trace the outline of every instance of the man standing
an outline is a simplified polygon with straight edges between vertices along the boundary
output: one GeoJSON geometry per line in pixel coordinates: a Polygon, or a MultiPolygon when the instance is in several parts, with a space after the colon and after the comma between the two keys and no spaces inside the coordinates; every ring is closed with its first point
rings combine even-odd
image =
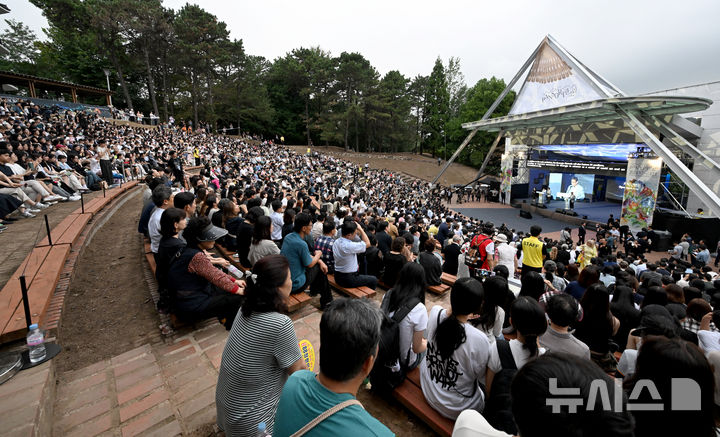
{"type": "Polygon", "coordinates": [[[365,299],[354,299],[340,298],[327,308],[320,320],[320,371],[317,376],[309,370],[301,370],[293,373],[288,379],[284,387],[278,404],[273,435],[277,437],[290,436],[326,412],[330,412],[328,418],[319,422],[307,432],[306,437],[337,435],[345,437],[392,436],[392,432],[365,410],[356,398],[358,389],[373,367],[377,354],[380,337],[381,313],[377,306],[365,299]]]}
{"type": "Polygon", "coordinates": [[[284,224],[283,215],[282,211],[283,209],[282,201],[275,199],[271,204],[273,211],[270,216],[272,223],[272,229],[271,238],[275,244],[279,247],[281,247],[282,239],[282,228],[284,224]]]}
{"type": "Polygon", "coordinates": [[[583,221],[578,229],[578,246],[579,246],[585,243],[586,229],[586,223],[584,222],[583,221]]]}
{"type": "Polygon", "coordinates": [[[174,205],[171,200],[172,194],[171,188],[164,184],[156,186],[152,194],[152,202],[154,203],[155,207],[148,223],[148,232],[151,242],[151,250],[155,257],[157,257],[158,250],[160,241],[162,237],[160,233],[160,219],[165,209],[169,208],[174,205]]]}
{"type": "Polygon", "coordinates": [[[438,232],[436,238],[443,248],[445,241],[451,233],[450,227],[453,220],[451,217],[447,217],[443,223],[438,227],[438,232]]]}
{"type": "Polygon", "coordinates": [[[320,307],[322,311],[332,300],[332,296],[326,276],[328,270],[326,264],[321,260],[322,252],[317,249],[312,257],[308,245],[304,238],[310,233],[312,225],[310,215],[306,213],[301,213],[296,215],[294,223],[294,231],[286,236],[280,252],[287,258],[290,265],[292,284],[292,293],[299,293],[309,287],[311,296],[320,293],[320,307]]]}
{"type": "Polygon", "coordinates": [[[543,262],[545,250],[544,249],[544,244],[538,238],[538,237],[542,231],[541,227],[537,225],[532,225],[530,229],[531,236],[523,239],[521,244],[523,256],[523,261],[521,271],[521,276],[523,276],[529,272],[534,271],[540,273],[542,272],[543,262]]]}
{"type": "Polygon", "coordinates": [[[378,247],[383,254],[385,257],[390,250],[392,243],[392,237],[388,234],[386,230],[388,226],[388,222],[383,220],[378,223],[378,227],[375,235],[378,242],[378,247]]]}
{"type": "Polygon", "coordinates": [[[460,244],[464,241],[462,236],[455,234],[452,239],[452,243],[447,245],[446,247],[442,249],[442,253],[445,255],[444,262],[442,268],[443,272],[447,273],[451,275],[457,275],[459,265],[458,264],[458,258],[461,252],[460,244]]]}
{"type": "Polygon", "coordinates": [[[373,276],[359,274],[359,267],[357,259],[357,254],[364,253],[366,249],[370,247],[370,242],[364,230],[355,221],[347,220],[343,224],[341,230],[342,236],[333,244],[332,248],[335,264],[335,278],[338,285],[349,288],[365,286],[375,289],[377,285],[377,278],[373,276]]]}
{"type": "Polygon", "coordinates": [[[578,179],[575,175],[571,179],[571,184],[568,188],[565,194],[565,198],[569,198],[570,205],[570,209],[574,209],[574,205],[576,200],[583,200],[585,197],[584,188],[578,183],[578,179]]]}
{"type": "Polygon", "coordinates": [[[494,233],[494,224],[488,221],[483,227],[482,233],[474,237],[470,245],[471,249],[475,249],[477,254],[481,262],[480,269],[490,271],[495,267],[495,247],[493,239],[494,233]]]}

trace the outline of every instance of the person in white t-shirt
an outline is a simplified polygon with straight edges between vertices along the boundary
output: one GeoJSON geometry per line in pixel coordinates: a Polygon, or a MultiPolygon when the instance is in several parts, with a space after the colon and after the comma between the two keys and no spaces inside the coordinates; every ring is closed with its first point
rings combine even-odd
{"type": "MultiPolygon", "coordinates": [[[[527,361],[545,353],[545,349],[539,346],[538,339],[547,329],[547,322],[544,311],[537,301],[527,296],[519,296],[512,304],[510,310],[510,323],[517,331],[517,338],[509,341],[510,350],[517,369],[521,369],[527,361]]],[[[499,353],[497,341],[496,346],[491,348],[486,381],[487,381],[488,396],[491,391],[494,375],[503,370],[499,353]]]]}
{"type": "Polygon", "coordinates": [[[417,263],[406,263],[399,272],[394,286],[383,298],[382,307],[389,317],[393,317],[397,311],[404,307],[406,312],[409,308],[409,313],[399,322],[399,339],[400,349],[399,354],[403,366],[410,370],[418,366],[425,356],[427,348],[427,341],[424,337],[428,322],[428,314],[425,305],[425,273],[423,267],[417,263]]]}
{"type": "Polygon", "coordinates": [[[517,270],[518,265],[517,256],[517,248],[508,244],[506,234],[500,233],[494,238],[497,243],[496,250],[498,259],[497,264],[506,266],[513,275],[517,270]]]}
{"type": "Polygon", "coordinates": [[[483,303],[483,288],[481,283],[473,278],[460,278],[454,283],[450,297],[452,311],[447,311],[440,306],[434,306],[430,312],[428,320],[428,349],[425,361],[419,366],[421,386],[425,398],[429,405],[442,415],[454,420],[463,410],[470,409],[482,411],[485,405],[485,396],[480,385],[487,369],[490,346],[486,335],[468,323],[469,314],[478,313],[483,303]]]}

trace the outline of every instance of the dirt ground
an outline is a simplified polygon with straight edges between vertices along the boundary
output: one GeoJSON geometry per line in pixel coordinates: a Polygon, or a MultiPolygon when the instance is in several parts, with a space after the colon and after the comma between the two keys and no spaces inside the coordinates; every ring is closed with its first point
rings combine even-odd
{"type": "MultiPolygon", "coordinates": [[[[363,165],[368,162],[371,168],[399,171],[425,180],[432,181],[443,167],[437,165],[437,160],[428,156],[409,153],[385,154],[373,153],[375,154],[347,152],[342,148],[313,146],[310,150],[330,155],[363,165]]],[[[438,182],[443,185],[467,183],[475,179],[477,170],[469,166],[453,163],[443,175],[438,182]]],[[[307,150],[307,146],[287,146],[302,154],[307,150]]]]}
{"type": "Polygon", "coordinates": [[[65,352],[57,356],[58,372],[62,372],[79,369],[101,360],[109,358],[146,343],[159,341],[159,319],[146,284],[143,271],[142,242],[137,232],[137,219],[142,206],[142,197],[134,193],[96,233],[77,261],[75,274],[67,293],[59,336],[65,352]]]}

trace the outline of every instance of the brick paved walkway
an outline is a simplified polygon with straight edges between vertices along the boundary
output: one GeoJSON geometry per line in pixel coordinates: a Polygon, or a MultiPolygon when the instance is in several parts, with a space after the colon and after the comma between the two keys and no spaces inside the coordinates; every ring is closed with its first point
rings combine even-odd
{"type": "MultiPolygon", "coordinates": [[[[57,394],[54,409],[53,434],[57,436],[87,436],[100,435],[128,437],[137,435],[162,436],[187,435],[202,429],[202,435],[211,434],[216,417],[215,402],[215,390],[222,353],[228,334],[218,322],[209,322],[206,326],[178,338],[170,345],[161,344],[141,346],[111,359],[99,362],[79,370],[58,375],[57,394]]],[[[318,351],[320,313],[311,307],[294,317],[298,339],[309,339],[318,351]]]]}

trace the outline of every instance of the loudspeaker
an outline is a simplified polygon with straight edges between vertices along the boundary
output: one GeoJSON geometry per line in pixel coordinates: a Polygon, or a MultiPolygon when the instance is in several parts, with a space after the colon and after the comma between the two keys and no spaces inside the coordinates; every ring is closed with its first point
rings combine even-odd
{"type": "Polygon", "coordinates": [[[523,218],[530,219],[532,219],[532,217],[531,213],[523,210],[522,209],[519,213],[519,216],[523,218]]]}
{"type": "Polygon", "coordinates": [[[582,217],[585,221],[586,219],[587,221],[588,217],[587,215],[583,215],[582,217]]]}
{"type": "Polygon", "coordinates": [[[557,213],[564,214],[564,210],[560,208],[558,208],[554,211],[557,213]]]}
{"type": "Polygon", "coordinates": [[[577,212],[576,212],[573,210],[567,210],[566,209],[565,214],[575,217],[578,216],[577,212]]]}

